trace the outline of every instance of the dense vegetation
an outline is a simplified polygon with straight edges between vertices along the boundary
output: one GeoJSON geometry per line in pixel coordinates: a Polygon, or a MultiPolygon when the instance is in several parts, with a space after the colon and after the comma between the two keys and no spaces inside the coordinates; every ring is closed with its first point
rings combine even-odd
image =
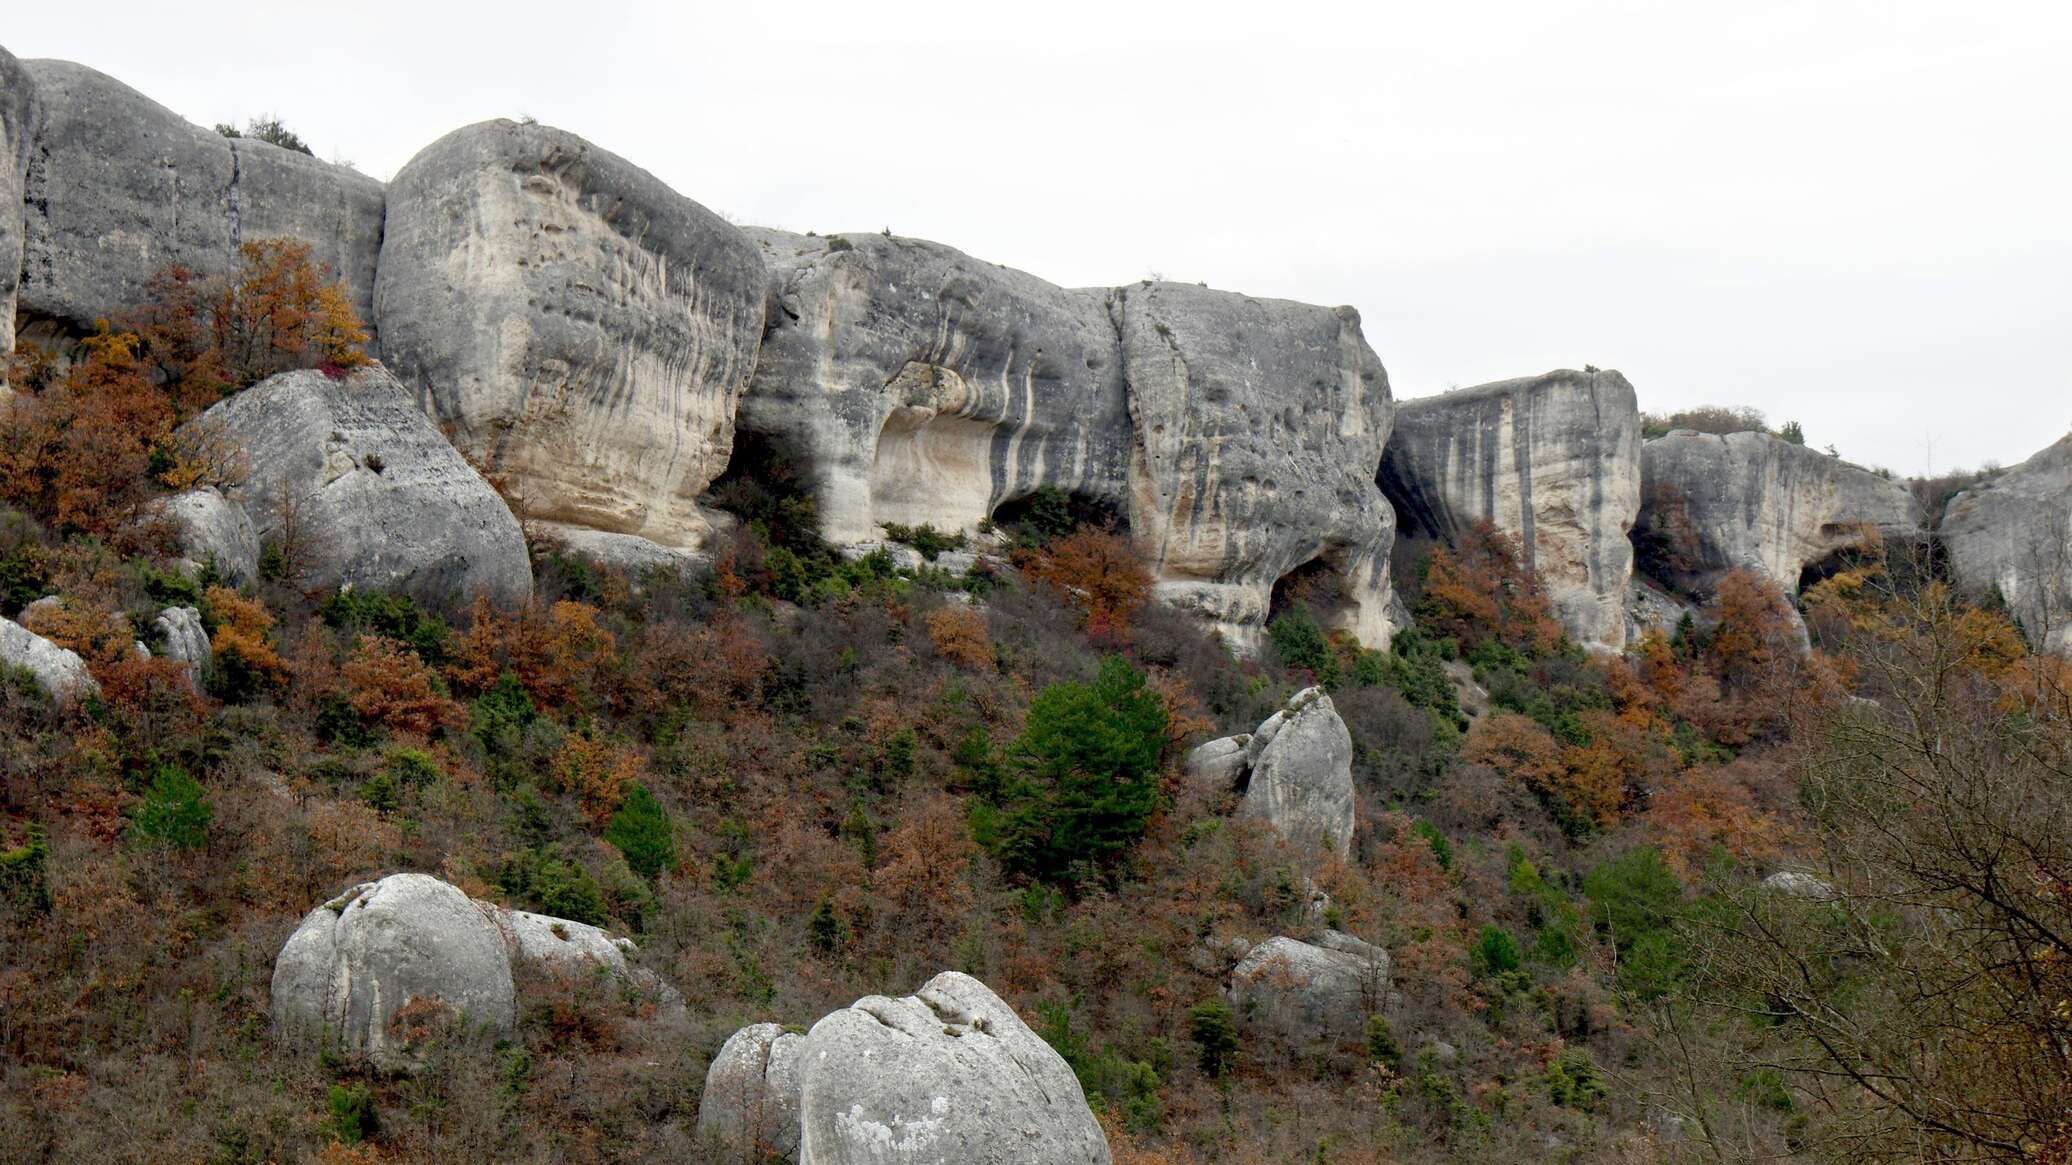
{"type": "Polygon", "coordinates": [[[534,606],[431,611],[396,595],[307,593],[280,571],[242,591],[174,574],[131,524],[179,456],[168,423],[272,367],[351,359],[326,341],[234,360],[239,313],[214,290],[185,341],[115,324],[24,379],[0,476],[0,583],[8,615],[47,593],[65,601],[36,628],[88,658],[104,696],[65,713],[13,675],[0,693],[0,1146],[22,1161],[588,1161],[704,1159],[688,1141],[708,1056],[744,1022],[806,1022],[867,993],[904,993],[944,967],[972,971],[1012,1003],[1077,1071],[1124,1165],[1227,1162],[2066,1159],[2072,717],[2063,665],[2030,656],[2008,622],[1872,558],[1825,581],[1804,602],[1816,650],[1802,653],[1790,603],[1756,578],[1730,575],[1705,616],[1604,659],[1568,643],[1513,544],[1483,528],[1399,580],[1417,624],[1380,653],[1334,635],[1299,594],[1273,622],[1266,659],[1238,661],[1187,617],[1146,602],[1149,582],[1118,532],[1048,496],[1003,530],[1012,564],[899,570],[886,552],[849,562],[816,539],[811,493],[777,460],[718,491],[743,522],[708,570],[626,577],[542,545],[534,606]],[[455,1041],[407,1076],[291,1053],[268,1034],[272,958],[302,913],[353,882],[401,869],[430,871],[481,897],[624,930],[690,1005],[687,1030],[587,981],[523,980],[519,1036],[498,1047],[455,1041]],[[1305,932],[1304,863],[1178,770],[1188,744],[1252,726],[1307,684],[1326,685],[1353,735],[1361,822],[1350,859],[1308,870],[1333,901],[1329,923],[1390,949],[1397,995],[1346,1044],[1280,1038],[1221,1000],[1209,943],[1305,932]],[[218,659],[202,694],[128,647],[172,601],[200,608],[218,659]],[[74,444],[75,420],[117,406],[151,422],[74,444]],[[1757,881],[1781,867],[1813,872],[1835,895],[1765,893],[1757,881]]]}

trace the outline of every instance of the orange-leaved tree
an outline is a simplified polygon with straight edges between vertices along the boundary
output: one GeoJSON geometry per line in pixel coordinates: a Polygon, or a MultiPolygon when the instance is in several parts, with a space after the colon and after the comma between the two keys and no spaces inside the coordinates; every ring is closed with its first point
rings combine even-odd
{"type": "Polygon", "coordinates": [[[1564,637],[1538,576],[1526,566],[1526,557],[1518,540],[1483,520],[1462,533],[1453,546],[1433,550],[1422,583],[1417,613],[1420,622],[1439,636],[1454,638],[1464,650],[1471,651],[1489,639],[1530,656],[1545,654],[1558,646],[1564,637]]]}

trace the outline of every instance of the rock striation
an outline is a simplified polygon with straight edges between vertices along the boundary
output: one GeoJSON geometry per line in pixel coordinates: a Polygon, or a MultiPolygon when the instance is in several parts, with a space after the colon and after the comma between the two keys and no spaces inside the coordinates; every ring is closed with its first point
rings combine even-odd
{"type": "Polygon", "coordinates": [[[1758,431],[1718,435],[1679,430],[1642,444],[1642,505],[1634,533],[1640,569],[1673,591],[1703,598],[1728,571],[1747,568],[1790,592],[1796,591],[1803,571],[1839,553],[1883,540],[1912,540],[1921,529],[1920,509],[1904,485],[1835,458],[1758,431]]]}
{"type": "Polygon", "coordinates": [[[98,695],[100,688],[77,653],[61,647],[10,620],[0,617],[0,666],[25,669],[35,680],[38,686],[60,704],[69,704],[89,695],[98,695]]]}
{"type": "Polygon", "coordinates": [[[40,103],[34,82],[22,62],[0,47],[0,391],[4,391],[8,373],[5,357],[13,350],[16,322],[16,294],[21,274],[26,212],[25,189],[28,161],[40,119],[40,103]]]}
{"type": "Polygon", "coordinates": [[[1352,744],[1349,731],[1321,687],[1302,690],[1251,733],[1212,740],[1190,751],[1183,764],[1190,779],[1216,789],[1239,791],[1238,816],[1264,821],[1291,844],[1318,848],[1342,858],[1348,855],[1355,828],[1355,794],[1351,774],[1352,744]]]}
{"type": "Polygon", "coordinates": [[[1965,587],[1981,595],[1996,592],[2019,621],[2034,648],[2072,656],[2072,435],[2067,435],[2025,461],[1950,500],[1938,527],[1952,575],[1965,587]]]}
{"type": "Polygon", "coordinates": [[[1315,944],[1281,936],[1256,945],[1231,971],[1226,993],[1234,1009],[1244,1018],[1291,1042],[1351,1043],[1363,1039],[1368,1017],[1384,1010],[1390,986],[1390,961],[1386,951],[1340,931],[1326,931],[1315,944]]]}
{"type": "Polygon", "coordinates": [[[328,588],[347,585],[406,593],[445,609],[479,594],[512,606],[528,600],[531,589],[530,563],[520,526],[495,490],[445,440],[386,369],[372,364],[336,380],[314,369],[280,374],[213,406],[186,426],[196,441],[240,451],[244,478],[226,490],[227,499],[244,510],[263,539],[281,546],[303,585],[328,588]]]}
{"type": "Polygon", "coordinates": [[[880,539],[885,522],[969,531],[1006,503],[1048,486],[1121,508],[1128,465],[1128,419],[1122,365],[1104,291],[1069,290],[928,241],[871,234],[813,236],[750,228],[770,271],[770,297],[760,359],[739,423],[803,465],[816,493],[823,538],[844,546],[880,539]]]}
{"type": "Polygon", "coordinates": [[[1299,571],[1322,572],[1335,598],[1320,615],[1375,648],[1390,639],[1388,555],[1394,536],[1394,514],[1376,484],[1393,410],[1387,374],[1361,334],[1357,311],[1262,299],[1173,283],[1140,283],[1116,291],[1110,304],[1121,338],[1133,434],[1129,514],[1133,543],[1151,569],[1161,598],[1204,613],[1241,649],[1255,648],[1278,584],[1299,571]]]}
{"type": "Polygon", "coordinates": [[[346,168],[252,139],[231,139],[193,124],[108,76],[69,61],[31,60],[21,64],[32,80],[43,114],[28,156],[24,185],[26,212],[18,308],[31,317],[47,317],[75,330],[140,302],[150,278],[169,265],[182,264],[205,276],[225,276],[237,268],[239,244],[275,237],[299,238],[347,285],[364,319],[369,313],[385,216],[382,184],[346,168]]]}
{"type": "Polygon", "coordinates": [[[774,1023],[759,1023],[739,1030],[725,1042],[708,1067],[696,1128],[701,1138],[737,1155],[739,1160],[796,1160],[800,1140],[799,1104],[806,1037],[774,1023]]]}
{"type": "Polygon", "coordinates": [[[1633,386],[1617,371],[1562,371],[1492,383],[1397,403],[1394,425],[1379,478],[1404,532],[1450,542],[1483,520],[1518,540],[1528,566],[1539,573],[1564,629],[1585,647],[1617,651],[1626,643],[1625,594],[1633,559],[1630,535],[1641,505],[1640,417],[1633,386]]]}
{"type": "Polygon", "coordinates": [[[391,183],[374,312],[383,357],[471,458],[504,478],[532,521],[642,538],[668,548],[694,548],[710,527],[696,500],[730,460],[737,404],[755,364],[765,302],[765,273],[756,247],[739,230],[624,159],[559,129],[500,120],[471,125],[440,138],[408,162],[391,183]]]}

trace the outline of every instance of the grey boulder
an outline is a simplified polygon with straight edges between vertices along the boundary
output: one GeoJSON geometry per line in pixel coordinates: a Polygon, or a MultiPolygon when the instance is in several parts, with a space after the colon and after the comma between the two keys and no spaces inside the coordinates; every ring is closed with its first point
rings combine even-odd
{"type": "Polygon", "coordinates": [[[1328,696],[1319,688],[1308,688],[1292,698],[1286,707],[1261,725],[1246,744],[1250,762],[1238,811],[1240,817],[1262,820],[1293,845],[1314,847],[1342,858],[1348,856],[1355,827],[1355,795],[1351,774],[1352,744],[1350,734],[1328,696]]]}
{"type": "Polygon", "coordinates": [[[1183,770],[1189,778],[1215,791],[1228,792],[1239,784],[1249,770],[1251,759],[1247,749],[1251,734],[1241,734],[1209,740],[1191,750],[1184,759],[1183,770]]]}
{"type": "Polygon", "coordinates": [[[1791,897],[1819,901],[1828,901],[1840,896],[1831,884],[1811,874],[1795,871],[1780,871],[1767,876],[1759,883],[1762,890],[1791,897]]]}
{"type": "Polygon", "coordinates": [[[1585,647],[1616,651],[1625,644],[1627,623],[1622,605],[1633,559],[1630,533],[1640,509],[1640,423],[1635,391],[1617,371],[1559,371],[1397,402],[1394,428],[1382,463],[1381,482],[1404,531],[1450,542],[1482,520],[1518,540],[1527,567],[1537,572],[1566,631],[1585,647]]]}
{"type": "Polygon", "coordinates": [[[804,462],[797,467],[815,486],[823,536],[840,545],[876,540],[886,522],[969,531],[1005,503],[1049,486],[1121,509],[1130,454],[1121,356],[1104,291],[1068,290],[932,242],[869,233],[820,237],[751,229],[772,274],[768,322],[752,385],[742,404],[740,426],[804,462]]]}
{"type": "Polygon", "coordinates": [[[1394,537],[1394,513],[1375,482],[1393,418],[1388,375],[1362,335],[1357,311],[1243,296],[1184,284],[1146,282],[1116,290],[1111,307],[1121,338],[1134,436],[1129,515],[1132,538],[1164,600],[1205,614],[1240,651],[1256,650],[1278,585],[1306,581],[1319,618],[1377,648],[1390,638],[1388,554],[1394,537]]]}
{"type": "Polygon", "coordinates": [[[504,937],[488,912],[453,886],[424,874],[402,873],[359,885],[309,912],[278,955],[272,980],[272,1018],[277,1029],[290,1036],[365,1055],[383,1066],[408,1067],[415,1059],[417,1031],[452,1019],[497,1034],[509,1034],[515,1022],[515,993],[504,937]]]}
{"type": "Polygon", "coordinates": [[[1957,495],[1944,510],[1939,529],[1953,576],[1965,587],[1980,596],[1996,592],[2020,622],[2031,644],[2039,650],[2072,655],[2072,436],[2067,436],[1989,481],[1957,495]]]}
{"type": "Polygon", "coordinates": [[[347,586],[404,592],[441,608],[452,608],[479,593],[508,606],[526,602],[531,592],[531,566],[521,528],[500,496],[446,440],[384,368],[371,364],[338,381],[314,369],[280,374],[213,406],[182,429],[200,428],[197,438],[238,449],[245,462],[243,479],[226,492],[253,520],[262,537],[280,546],[303,585],[324,588],[347,586]]]}
{"type": "Polygon", "coordinates": [[[34,81],[22,63],[0,47],[0,390],[4,390],[7,374],[7,355],[13,351],[16,325],[16,294],[21,274],[26,210],[25,189],[28,162],[39,121],[40,106],[34,81]]]}
{"type": "Polygon", "coordinates": [[[382,357],[477,463],[505,478],[531,521],[636,536],[670,548],[696,548],[710,528],[696,500],[730,460],[737,404],[756,362],[765,300],[764,269],[756,248],[739,230],[631,163],[563,130],[499,120],[460,128],[428,146],[398,171],[390,187],[375,306],[382,357]]]}
{"type": "Polygon", "coordinates": [[[228,275],[237,268],[239,244],[278,236],[302,240],[346,284],[363,318],[368,318],[385,217],[381,184],[349,169],[249,138],[231,139],[193,124],[108,76],[69,61],[24,61],[44,110],[25,178],[26,220],[19,307],[26,316],[52,318],[76,330],[141,303],[149,279],[175,263],[208,277],[228,275]]]}
{"type": "Polygon", "coordinates": [[[1112,1160],[1103,1134],[1069,1065],[978,979],[944,971],[908,998],[867,997],[818,1021],[807,1037],[801,1083],[801,1165],[1107,1165],[1112,1160]]]}
{"type": "Polygon", "coordinates": [[[741,1160],[763,1161],[773,1157],[795,1161],[800,1141],[799,1104],[806,1037],[774,1023],[760,1023],[739,1030],[725,1042],[709,1066],[699,1108],[697,1131],[704,1141],[733,1153],[741,1160]]]}
{"type": "Polygon", "coordinates": [[[25,670],[32,675],[39,687],[61,705],[72,703],[83,697],[99,694],[99,686],[88,671],[81,657],[71,650],[61,647],[10,620],[0,618],[0,664],[25,670]]]}
{"type": "Polygon", "coordinates": [[[1293,1043],[1351,1043],[1363,1038],[1368,1017],[1385,1009],[1390,985],[1390,962],[1385,950],[1331,930],[1315,945],[1284,936],[1272,938],[1253,948],[1231,972],[1226,995],[1239,1017],[1293,1043]]]}
{"type": "Polygon", "coordinates": [[[154,627],[162,640],[164,657],[188,665],[188,684],[198,690],[212,662],[212,650],[209,636],[203,626],[198,609],[190,606],[166,607],[154,621],[154,627]]]}
{"type": "Polygon", "coordinates": [[[260,536],[249,514],[215,487],[201,487],[166,498],[154,504],[153,513],[169,525],[178,544],[181,566],[191,573],[210,563],[222,578],[235,587],[256,580],[261,547],[260,536]]]}

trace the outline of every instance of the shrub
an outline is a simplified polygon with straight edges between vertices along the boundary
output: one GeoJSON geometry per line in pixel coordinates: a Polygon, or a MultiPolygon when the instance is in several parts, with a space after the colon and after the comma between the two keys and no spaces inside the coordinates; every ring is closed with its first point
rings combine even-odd
{"type": "Polygon", "coordinates": [[[1483,927],[1470,951],[1470,959],[1478,975],[1492,977],[1518,970],[1522,964],[1522,954],[1516,940],[1509,931],[1494,924],[1488,924],[1483,927]]]}
{"type": "Polygon", "coordinates": [[[448,696],[438,674],[418,656],[397,642],[378,635],[365,635],[358,641],[342,670],[349,705],[365,722],[426,736],[443,728],[458,728],[465,721],[462,707],[448,696]]]}
{"type": "Polygon", "coordinates": [[[1392,1026],[1385,1016],[1377,1014],[1369,1017],[1366,1030],[1365,1045],[1369,1061],[1394,1071],[1399,1069],[1401,1060],[1401,1047],[1393,1033],[1392,1026]]]}
{"type": "Polygon", "coordinates": [[[663,808],[644,785],[636,783],[628,787],[624,802],[611,820],[604,833],[604,839],[620,850],[629,866],[644,877],[652,880],[675,864],[673,826],[663,808]]]}
{"type": "Polygon", "coordinates": [[[1198,1048],[1198,1063],[1202,1072],[1213,1079],[1222,1080],[1234,1064],[1239,1045],[1234,1016],[1229,1006],[1219,998],[1211,998],[1194,1006],[1188,1013],[1190,1037],[1198,1048]]]}
{"type": "Polygon", "coordinates": [[[943,551],[962,550],[968,541],[962,531],[939,531],[931,525],[909,526],[887,522],[882,527],[888,539],[908,545],[920,554],[925,561],[934,562],[943,551]]]}
{"type": "Polygon", "coordinates": [[[379,1125],[373,1093],[366,1083],[348,1085],[334,1085],[329,1089],[324,1131],[336,1142],[347,1145],[358,1144],[376,1135],[379,1125]]]}
{"type": "Polygon", "coordinates": [[[186,770],[169,764],[158,767],[144,796],[131,810],[133,836],[172,848],[197,849],[206,845],[208,828],[214,816],[204,789],[186,770]]]}
{"type": "Polygon", "coordinates": [[[46,833],[40,825],[32,823],[27,828],[27,836],[23,844],[11,849],[0,849],[0,899],[10,903],[17,911],[34,914],[46,913],[52,906],[48,878],[48,842],[46,833]]]}
{"type": "Polygon", "coordinates": [[[431,664],[443,663],[449,629],[443,620],[423,610],[415,600],[406,595],[354,589],[333,592],[319,607],[319,614],[325,623],[340,630],[372,632],[403,645],[431,664]]]}
{"type": "Polygon", "coordinates": [[[1085,528],[1033,550],[1021,548],[1012,555],[1016,566],[1028,577],[1043,585],[1080,613],[1083,625],[1094,635],[1124,636],[1150,596],[1151,576],[1134,555],[1126,539],[1110,530],[1085,528]]]}
{"type": "Polygon", "coordinates": [[[251,138],[309,156],[314,156],[312,150],[303,139],[285,126],[276,115],[262,114],[252,118],[242,130],[233,123],[216,123],[213,129],[226,138],[251,138]]]}
{"type": "Polygon", "coordinates": [[[1547,1067],[1544,1077],[1552,1102],[1560,1106],[1577,1108],[1587,1111],[1594,1110],[1604,1099],[1608,1090],[1607,1083],[1586,1049],[1581,1047],[1568,1047],[1563,1049],[1547,1067]]]}
{"type": "Polygon", "coordinates": [[[962,666],[985,671],[992,671],[997,666],[997,656],[985,615],[973,607],[952,605],[939,608],[928,615],[926,625],[931,640],[938,654],[945,659],[962,666]]]}
{"type": "MultiPolygon", "coordinates": [[[[1282,667],[1309,672],[1322,687],[1335,690],[1341,682],[1339,658],[1323,628],[1306,605],[1297,604],[1271,621],[1268,626],[1268,638],[1282,667]]],[[[1374,679],[1380,679],[1369,670],[1374,679]]]]}

